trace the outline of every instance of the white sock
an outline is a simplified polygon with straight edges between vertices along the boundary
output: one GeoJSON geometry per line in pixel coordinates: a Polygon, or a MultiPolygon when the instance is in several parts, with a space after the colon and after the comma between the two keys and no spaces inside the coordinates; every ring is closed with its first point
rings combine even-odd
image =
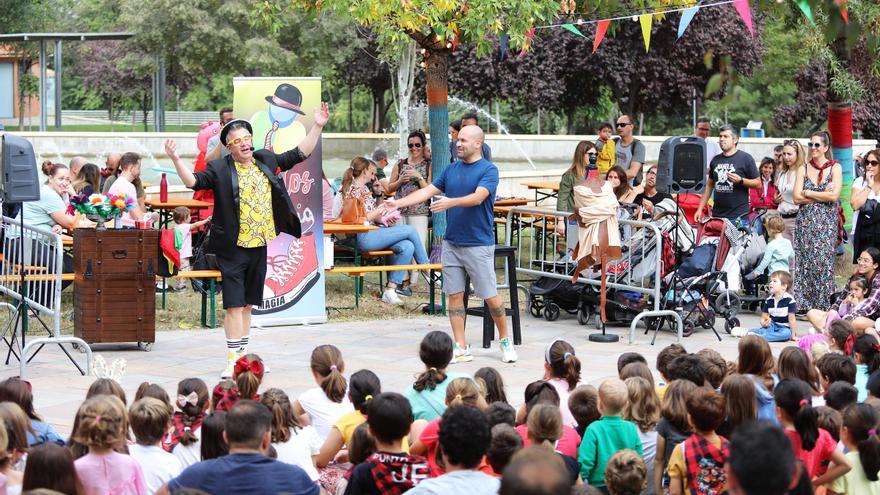
{"type": "Polygon", "coordinates": [[[241,337],[240,342],[240,348],[242,349],[242,353],[246,354],[247,352],[247,348],[249,344],[249,334],[241,337]]]}
{"type": "Polygon", "coordinates": [[[241,340],[239,339],[226,339],[227,346],[228,352],[236,352],[241,346],[241,340]]]}

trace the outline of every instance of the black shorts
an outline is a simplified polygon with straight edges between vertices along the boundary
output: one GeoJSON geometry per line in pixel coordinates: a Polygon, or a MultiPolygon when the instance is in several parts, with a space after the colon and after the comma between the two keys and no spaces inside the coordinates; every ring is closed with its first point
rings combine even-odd
{"type": "Polygon", "coordinates": [[[235,246],[232,250],[217,254],[217,260],[222,277],[222,283],[223,305],[224,309],[243,307],[247,305],[259,306],[263,299],[263,292],[267,268],[267,247],[246,248],[235,246]]]}

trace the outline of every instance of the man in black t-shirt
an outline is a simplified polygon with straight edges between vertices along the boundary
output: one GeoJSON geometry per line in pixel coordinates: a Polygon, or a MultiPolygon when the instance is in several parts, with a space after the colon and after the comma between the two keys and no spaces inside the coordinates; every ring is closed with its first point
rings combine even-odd
{"type": "Polygon", "coordinates": [[[671,199],[670,195],[664,192],[660,192],[656,190],[657,165],[652,165],[646,173],[644,184],[644,191],[636,196],[633,202],[642,208],[646,215],[642,216],[653,216],[653,210],[655,205],[666,199],[671,199]]]}
{"type": "Polygon", "coordinates": [[[749,213],[749,188],[756,188],[761,187],[761,182],[755,162],[752,156],[743,151],[737,150],[737,146],[739,138],[737,131],[730,125],[725,125],[720,129],[719,143],[723,152],[711,159],[706,189],[702,195],[701,201],[694,218],[699,223],[702,219],[704,209],[714,192],[714,205],[712,209],[712,216],[734,220],[749,213]]]}

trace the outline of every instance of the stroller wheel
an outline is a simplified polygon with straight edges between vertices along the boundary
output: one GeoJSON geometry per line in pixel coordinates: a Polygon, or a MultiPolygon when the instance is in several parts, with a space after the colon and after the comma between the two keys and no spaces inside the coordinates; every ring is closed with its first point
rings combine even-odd
{"type": "Polygon", "coordinates": [[[729,334],[731,334],[732,329],[735,327],[741,326],[739,319],[734,317],[735,318],[730,318],[725,321],[725,331],[729,334]]]}
{"type": "Polygon", "coordinates": [[[716,297],[714,306],[715,312],[727,318],[735,317],[741,309],[741,298],[736,292],[730,291],[723,291],[716,297]]]}
{"type": "Polygon", "coordinates": [[[547,321],[553,321],[557,320],[560,314],[560,309],[558,305],[552,302],[547,304],[547,305],[544,309],[544,316],[547,321]]]}
{"type": "Polygon", "coordinates": [[[529,312],[533,317],[538,318],[542,317],[543,303],[536,299],[530,299],[528,303],[528,308],[529,312]]]}
{"type": "Polygon", "coordinates": [[[579,324],[584,326],[588,324],[591,314],[590,309],[586,305],[582,305],[578,310],[577,317],[579,324]]]}
{"type": "Polygon", "coordinates": [[[686,320],[683,322],[682,337],[690,337],[695,332],[695,327],[694,323],[690,320],[686,320]]]}

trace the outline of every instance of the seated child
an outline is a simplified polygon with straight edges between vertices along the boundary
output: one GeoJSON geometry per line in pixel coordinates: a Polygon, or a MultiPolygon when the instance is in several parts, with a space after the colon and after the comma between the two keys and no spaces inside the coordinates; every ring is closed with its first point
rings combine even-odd
{"type": "Polygon", "coordinates": [[[180,474],[183,468],[181,461],[173,454],[164,450],[161,446],[161,442],[172,416],[172,410],[170,406],[155,398],[148,397],[135,401],[129,409],[129,423],[134,434],[136,443],[128,446],[129,455],[140,463],[147,488],[150,493],[154,493],[163,485],[180,474]]]}
{"type": "Polygon", "coordinates": [[[793,255],[793,248],[791,242],[783,237],[785,226],[781,217],[777,216],[772,216],[766,220],[767,231],[771,240],[767,245],[765,253],[762,259],[752,272],[744,276],[748,280],[753,280],[764,273],[768,267],[771,273],[778,271],[790,272],[790,260],[793,255]]]}
{"type": "Polygon", "coordinates": [[[615,378],[604,381],[599,388],[598,395],[598,409],[603,416],[587,428],[578,452],[578,460],[581,466],[580,473],[583,480],[592,486],[605,487],[605,468],[610,458],[621,449],[629,448],[642,455],[642,446],[637,427],[631,422],[623,420],[620,415],[628,399],[628,390],[623,381],[615,378]]]}
{"type": "Polygon", "coordinates": [[[788,292],[792,284],[792,275],[785,271],[776,271],[771,274],[768,286],[770,296],[762,304],[761,328],[750,329],[747,333],[761,336],[769,342],[786,342],[792,339],[797,340],[796,323],[795,315],[797,307],[793,297],[788,292]]]}
{"type": "Polygon", "coordinates": [[[705,494],[722,494],[726,486],[726,476],[724,467],[729,455],[729,444],[727,439],[718,435],[716,431],[725,419],[726,403],[724,396],[714,391],[704,388],[698,388],[689,394],[686,400],[686,405],[688,420],[694,431],[687,439],[674,447],[669,462],[668,470],[671,481],[669,493],[675,495],[696,493],[705,494]]]}
{"type": "Polygon", "coordinates": [[[829,328],[832,322],[842,319],[866,303],[867,296],[870,294],[870,286],[867,280],[864,276],[857,276],[850,279],[848,286],[848,291],[844,300],[839,304],[838,308],[829,310],[826,319],[825,329],[829,328]]]}

